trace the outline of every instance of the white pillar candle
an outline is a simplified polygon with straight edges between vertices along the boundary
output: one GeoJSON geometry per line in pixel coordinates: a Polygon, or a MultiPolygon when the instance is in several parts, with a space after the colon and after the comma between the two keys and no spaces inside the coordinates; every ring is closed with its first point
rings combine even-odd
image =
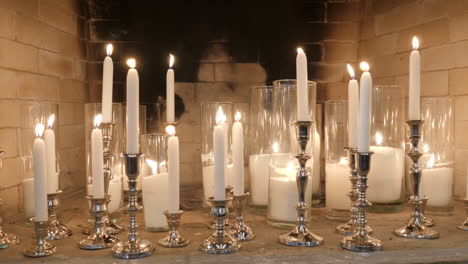
{"type": "Polygon", "coordinates": [[[420,189],[420,197],[428,196],[427,206],[435,207],[447,207],[451,205],[453,194],[453,168],[443,167],[438,168],[434,168],[435,158],[432,153],[428,162],[427,168],[422,170],[422,175],[420,189]]]}
{"type": "Polygon", "coordinates": [[[167,219],[164,214],[164,210],[168,210],[170,197],[169,192],[168,173],[163,173],[158,171],[158,165],[155,161],[147,159],[146,162],[150,170],[147,173],[148,176],[143,177],[142,193],[143,197],[144,218],[146,229],[151,230],[155,230],[167,227],[167,219]]]}
{"type": "Polygon", "coordinates": [[[233,146],[232,150],[233,162],[234,195],[244,195],[244,135],[243,126],[240,121],[241,117],[241,113],[237,112],[235,118],[236,122],[233,125],[232,131],[233,141],[233,146]]]}
{"type": "Polygon", "coordinates": [[[369,72],[369,65],[365,62],[361,62],[360,67],[364,71],[361,76],[360,83],[360,89],[359,112],[359,125],[358,148],[358,152],[369,152],[369,145],[370,137],[369,139],[370,129],[371,101],[372,85],[372,78],[369,72]]]}
{"type": "Polygon", "coordinates": [[[307,74],[307,58],[302,48],[297,48],[296,67],[297,91],[297,121],[310,121],[309,114],[308,89],[307,85],[308,79],[307,74]]]}
{"type": "Polygon", "coordinates": [[[416,36],[412,40],[413,50],[410,55],[409,70],[409,107],[408,116],[410,120],[420,120],[420,54],[418,50],[419,46],[419,42],[416,36]]]}
{"type": "Polygon", "coordinates": [[[127,153],[134,154],[139,152],[139,78],[137,70],[135,69],[136,63],[135,59],[130,59],[126,61],[130,68],[127,75],[126,91],[127,93],[126,97],[127,108],[126,106],[127,114],[127,136],[126,140],[127,148],[127,153]]]}
{"type": "Polygon", "coordinates": [[[312,185],[312,192],[315,194],[319,192],[320,190],[321,163],[321,143],[320,136],[316,128],[315,129],[314,141],[313,148],[314,146],[313,153],[313,160],[311,163],[310,159],[307,164],[312,163],[312,169],[313,172],[311,176],[312,178],[312,183],[308,183],[312,185]]]}
{"type": "Polygon", "coordinates": [[[97,114],[94,120],[94,128],[91,134],[91,157],[92,169],[93,191],[93,198],[104,198],[104,188],[103,153],[103,138],[102,131],[99,127],[101,123],[102,119],[102,114],[97,114]]]}
{"type": "Polygon", "coordinates": [[[113,88],[113,61],[111,57],[112,52],[113,48],[112,44],[108,44],[106,47],[107,56],[105,58],[103,64],[103,68],[102,91],[102,116],[103,114],[102,122],[107,123],[112,122],[112,110],[113,88]]]}
{"type": "Polygon", "coordinates": [[[349,167],[346,158],[343,157],[339,163],[327,163],[325,168],[326,178],[325,176],[326,182],[325,186],[326,188],[326,208],[331,209],[346,210],[350,208],[350,201],[347,195],[351,188],[351,184],[349,180],[349,167]]]}
{"type": "MultiPolygon", "coordinates": [[[[119,176],[118,177],[114,179],[109,182],[108,193],[112,199],[111,200],[108,205],[108,212],[111,213],[117,212],[120,208],[120,207],[122,200],[122,178],[123,177],[119,176]]],[[[93,196],[93,190],[94,188],[92,182],[91,184],[87,184],[87,193],[89,196],[93,196]]]]}
{"type": "Polygon", "coordinates": [[[41,138],[44,132],[44,124],[38,124],[35,129],[36,138],[33,144],[33,159],[35,183],[35,221],[48,221],[47,195],[47,184],[46,157],[45,159],[46,152],[45,141],[41,138]]]}
{"type": "Polygon", "coordinates": [[[214,161],[214,200],[225,200],[225,167],[225,130],[222,124],[224,122],[223,119],[222,113],[218,111],[216,118],[216,126],[214,127],[213,136],[214,161]]]}
{"type": "Polygon", "coordinates": [[[177,136],[175,136],[175,127],[171,125],[166,127],[166,131],[170,136],[168,140],[168,165],[169,187],[169,192],[170,196],[169,203],[169,213],[178,213],[180,209],[179,206],[179,201],[180,197],[179,192],[179,140],[177,136]]]}
{"type": "Polygon", "coordinates": [[[44,137],[46,154],[46,160],[47,182],[47,193],[56,193],[59,189],[59,183],[58,174],[56,168],[56,149],[55,134],[52,129],[54,122],[55,118],[55,114],[52,114],[48,119],[48,123],[47,128],[44,133],[44,137]]]}
{"type": "Polygon", "coordinates": [[[170,55],[169,68],[166,75],[166,122],[170,124],[174,123],[175,121],[175,102],[174,96],[175,98],[174,84],[175,80],[174,71],[172,68],[174,63],[174,57],[171,53],[170,55]]]}
{"type": "Polygon", "coordinates": [[[25,219],[28,219],[35,216],[35,190],[34,192],[35,187],[35,183],[34,178],[28,178],[23,181],[23,214],[25,219]]]}
{"type": "Polygon", "coordinates": [[[348,137],[348,146],[351,148],[357,148],[358,144],[358,124],[359,102],[359,86],[358,82],[355,78],[354,70],[351,65],[347,64],[348,71],[352,79],[349,81],[348,88],[348,130],[349,128],[348,137]]]}
{"type": "Polygon", "coordinates": [[[250,183],[250,188],[252,204],[259,206],[267,206],[268,202],[268,193],[269,171],[269,164],[271,156],[270,154],[255,154],[249,156],[249,161],[250,183]]]}

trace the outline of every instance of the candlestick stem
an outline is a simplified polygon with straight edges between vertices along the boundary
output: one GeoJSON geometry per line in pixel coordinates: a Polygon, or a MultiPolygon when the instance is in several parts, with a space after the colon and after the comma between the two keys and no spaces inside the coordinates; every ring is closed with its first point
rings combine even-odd
{"type": "Polygon", "coordinates": [[[51,193],[47,194],[48,207],[48,211],[50,223],[47,232],[47,240],[58,240],[72,235],[72,231],[67,226],[62,223],[60,219],[61,203],[60,196],[62,195],[62,191],[60,190],[55,193],[51,193]]]}
{"type": "Polygon", "coordinates": [[[311,247],[319,246],[324,243],[324,239],[308,230],[306,223],[306,213],[309,208],[305,202],[305,192],[309,175],[306,169],[307,160],[311,158],[306,153],[306,147],[310,138],[310,130],[313,122],[309,121],[296,121],[296,137],[300,148],[300,152],[296,157],[299,163],[300,167],[296,177],[298,192],[298,203],[296,208],[298,214],[295,227],[290,232],[280,235],[279,238],[280,243],[290,246],[311,247]]]}
{"type": "Polygon", "coordinates": [[[413,208],[408,224],[405,226],[394,230],[393,234],[400,237],[422,239],[434,239],[439,237],[439,233],[426,225],[422,217],[422,210],[423,200],[419,196],[420,183],[422,174],[417,162],[422,155],[418,148],[418,144],[421,136],[420,131],[422,125],[424,121],[420,120],[410,120],[405,122],[409,126],[410,132],[410,137],[411,149],[407,154],[414,163],[410,169],[410,176],[412,180],[413,194],[410,198],[409,203],[413,208]]]}
{"type": "Polygon", "coordinates": [[[370,170],[372,152],[356,152],[357,172],[359,176],[359,178],[357,186],[359,190],[359,195],[355,205],[358,209],[358,228],[354,234],[344,237],[341,241],[341,246],[345,249],[353,251],[364,252],[378,251],[381,250],[383,245],[381,241],[369,235],[366,227],[367,221],[366,214],[367,208],[372,205],[367,199],[366,195],[367,187],[367,176],[370,170]]]}
{"type": "Polygon", "coordinates": [[[158,241],[158,244],[164,247],[171,248],[179,248],[187,246],[189,244],[189,240],[188,240],[181,236],[177,230],[180,224],[180,219],[183,213],[182,209],[179,212],[175,213],[169,213],[167,209],[164,213],[167,217],[168,225],[170,229],[166,237],[163,238],[158,241]]]}
{"type": "Polygon", "coordinates": [[[256,237],[253,231],[244,221],[244,212],[243,214],[244,209],[248,204],[250,193],[246,193],[242,195],[233,195],[233,207],[235,211],[236,215],[236,222],[230,230],[230,234],[239,242],[243,242],[252,240],[256,237]]]}
{"type": "MultiPolygon", "coordinates": [[[[356,207],[356,203],[359,197],[358,184],[358,177],[356,167],[356,158],[355,154],[358,150],[355,148],[350,148],[346,147],[345,149],[347,153],[348,159],[347,159],[350,170],[350,177],[349,177],[351,184],[351,191],[347,194],[350,199],[351,203],[350,212],[350,220],[347,222],[336,227],[336,231],[340,234],[345,235],[351,235],[355,233],[358,229],[359,225],[358,216],[359,209],[356,207]]],[[[369,235],[373,232],[372,228],[366,224],[366,231],[369,235]]]]}
{"type": "Polygon", "coordinates": [[[212,208],[213,214],[217,220],[216,231],[202,243],[201,249],[204,253],[213,254],[228,254],[238,252],[241,246],[227,231],[225,225],[225,220],[228,216],[228,212],[227,208],[228,202],[232,200],[232,198],[228,198],[224,200],[215,201],[212,197],[208,201],[212,208]]]}
{"type": "Polygon", "coordinates": [[[27,249],[23,251],[23,254],[28,257],[32,257],[35,258],[48,256],[57,253],[57,248],[46,240],[47,234],[47,228],[49,225],[49,221],[36,221],[34,218],[30,220],[34,225],[34,229],[36,234],[36,238],[35,242],[32,247],[27,249]]]}
{"type": "Polygon", "coordinates": [[[132,259],[146,257],[152,255],[154,251],[154,247],[152,243],[146,240],[140,240],[136,231],[137,226],[136,221],[136,214],[138,210],[137,206],[137,196],[136,192],[137,178],[139,174],[139,168],[141,153],[131,154],[125,153],[123,155],[125,162],[126,174],[128,178],[129,194],[129,203],[128,207],[129,219],[129,225],[128,242],[120,242],[114,245],[112,249],[114,257],[124,259],[132,259]]]}
{"type": "Polygon", "coordinates": [[[82,249],[89,250],[95,250],[107,248],[111,247],[113,244],[119,240],[118,238],[105,232],[105,228],[104,224],[103,219],[107,212],[108,205],[107,203],[108,197],[102,198],[94,198],[91,196],[87,197],[89,203],[90,213],[94,218],[94,231],[87,238],[80,241],[78,246],[82,249]]]}
{"type": "MultiPolygon", "coordinates": [[[[210,215],[211,217],[210,222],[207,226],[211,229],[216,229],[217,223],[217,218],[213,215],[213,211],[211,209],[210,211],[210,215]]],[[[233,195],[233,187],[229,185],[225,187],[225,197],[227,197],[227,199],[232,199],[233,195]]],[[[226,229],[230,229],[231,227],[229,220],[229,203],[228,206],[226,209],[228,213],[228,218],[227,216],[224,220],[224,224],[226,229]]]]}

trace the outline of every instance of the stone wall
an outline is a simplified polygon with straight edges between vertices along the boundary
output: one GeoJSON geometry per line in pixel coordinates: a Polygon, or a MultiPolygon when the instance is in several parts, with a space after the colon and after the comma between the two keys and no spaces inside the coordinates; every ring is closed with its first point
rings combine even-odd
{"type": "Polygon", "coordinates": [[[407,0],[403,1],[385,0],[366,0],[363,4],[363,10],[364,16],[362,20],[358,55],[360,59],[369,61],[373,69],[374,84],[397,84],[401,86],[403,92],[407,95],[408,83],[408,62],[411,49],[411,39],[414,34],[421,38],[421,96],[453,96],[455,100],[455,197],[464,198],[468,156],[468,138],[466,134],[468,130],[468,29],[468,1],[462,0],[407,0]]]}
{"type": "Polygon", "coordinates": [[[60,155],[61,171],[61,188],[65,190],[76,190],[84,181],[84,142],[83,138],[84,103],[87,99],[86,51],[85,47],[87,27],[86,21],[81,10],[81,1],[77,0],[1,0],[0,5],[0,148],[6,152],[3,167],[0,171],[0,198],[6,200],[9,210],[4,211],[12,214],[18,213],[22,203],[22,189],[21,184],[23,179],[22,162],[19,156],[19,147],[20,135],[19,128],[22,117],[20,113],[20,103],[28,100],[55,102],[59,104],[59,132],[57,146],[60,155]]]}

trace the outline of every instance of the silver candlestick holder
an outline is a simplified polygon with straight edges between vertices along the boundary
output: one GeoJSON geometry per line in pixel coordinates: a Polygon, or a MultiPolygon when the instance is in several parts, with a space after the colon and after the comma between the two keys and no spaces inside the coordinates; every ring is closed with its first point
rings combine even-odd
{"type": "MultiPolygon", "coordinates": [[[[3,249],[19,244],[20,242],[19,238],[15,235],[11,233],[7,233],[3,231],[3,218],[1,214],[0,215],[0,249],[3,249]]],[[[0,199],[0,207],[4,207],[2,206],[6,203],[4,201],[0,199]]]]}
{"type": "Polygon", "coordinates": [[[372,204],[366,199],[367,183],[367,176],[370,170],[372,152],[356,152],[357,172],[359,176],[358,186],[359,192],[358,200],[356,201],[355,205],[358,209],[358,229],[354,234],[344,237],[341,241],[341,246],[348,250],[362,252],[369,252],[382,250],[383,245],[381,241],[376,238],[370,236],[366,228],[367,221],[366,214],[367,208],[372,204]]]}
{"type": "Polygon", "coordinates": [[[136,192],[137,178],[139,174],[139,168],[141,153],[132,154],[126,153],[123,156],[125,160],[125,168],[128,179],[129,193],[129,203],[127,208],[129,214],[128,241],[124,242],[119,242],[112,247],[114,257],[122,259],[132,259],[146,257],[152,255],[154,251],[154,247],[152,243],[146,240],[140,240],[136,231],[137,227],[136,218],[136,214],[138,210],[137,206],[137,194],[136,192]]]}
{"type": "Polygon", "coordinates": [[[246,193],[242,195],[234,195],[232,200],[234,210],[236,214],[236,221],[230,230],[230,234],[239,242],[249,241],[254,239],[255,235],[253,231],[244,221],[244,209],[248,204],[250,193],[246,193]]]}
{"type": "Polygon", "coordinates": [[[72,235],[72,231],[65,225],[60,221],[61,203],[60,196],[62,195],[62,191],[60,190],[55,193],[51,193],[47,194],[48,208],[48,213],[50,221],[49,226],[47,230],[48,234],[47,235],[47,240],[58,240],[72,235]]]}
{"type": "MultiPolygon", "coordinates": [[[[212,229],[216,229],[217,227],[217,219],[213,214],[213,210],[210,210],[210,214],[211,218],[210,219],[210,223],[208,224],[208,228],[212,229]]],[[[229,185],[225,187],[225,196],[232,201],[233,193],[233,187],[229,185]]],[[[228,202],[228,207],[226,207],[226,209],[228,213],[228,218],[227,216],[224,220],[224,224],[226,229],[230,229],[231,227],[229,219],[229,204],[228,202]]]]}
{"type": "Polygon", "coordinates": [[[232,198],[228,198],[224,200],[215,200],[211,196],[208,201],[212,207],[213,214],[217,220],[216,231],[202,243],[201,249],[204,253],[213,254],[228,254],[237,252],[240,248],[240,244],[230,235],[226,229],[224,220],[228,217],[228,212],[227,207],[232,198]]]}
{"type": "MultiPolygon", "coordinates": [[[[111,167],[113,158],[113,154],[111,153],[110,146],[113,136],[113,132],[115,124],[113,123],[101,123],[101,128],[103,136],[103,150],[104,172],[104,189],[106,197],[108,197],[107,202],[107,206],[110,202],[112,197],[108,194],[110,181],[113,177],[111,167]]],[[[107,210],[106,209],[106,213],[103,218],[104,228],[108,234],[115,235],[120,233],[125,230],[122,226],[118,225],[111,219],[107,210]]]]}
{"type": "Polygon", "coordinates": [[[179,212],[175,213],[169,213],[167,209],[164,213],[166,215],[167,219],[168,225],[170,229],[166,237],[163,238],[158,241],[158,245],[168,248],[178,248],[187,246],[189,244],[189,240],[186,239],[179,234],[177,230],[180,224],[180,219],[183,213],[182,209],[179,212]]]}
{"type": "Polygon", "coordinates": [[[421,215],[422,219],[426,225],[426,226],[431,227],[435,225],[435,221],[431,218],[425,215],[425,209],[427,205],[428,197],[424,196],[422,199],[421,211],[421,215]]]}
{"type": "MultiPolygon", "coordinates": [[[[468,231],[468,217],[467,217],[464,222],[460,225],[457,226],[457,228],[464,231],[468,231]]],[[[468,214],[468,199],[465,199],[464,203],[465,213],[468,214]]]]}
{"type": "Polygon", "coordinates": [[[89,250],[94,250],[103,249],[111,247],[114,243],[118,242],[118,238],[105,232],[105,227],[103,221],[104,216],[107,214],[108,201],[108,197],[100,198],[95,198],[91,196],[88,196],[89,208],[90,213],[94,218],[94,229],[88,237],[80,241],[79,244],[80,249],[89,250]]]}
{"type": "MultiPolygon", "coordinates": [[[[355,154],[358,150],[355,148],[350,148],[346,147],[345,149],[347,153],[348,159],[348,165],[350,169],[350,177],[349,177],[351,184],[351,190],[348,194],[351,202],[350,215],[350,220],[347,222],[336,227],[337,232],[342,235],[351,235],[355,233],[358,229],[359,225],[358,216],[359,209],[356,207],[356,203],[359,197],[359,193],[357,184],[358,182],[358,177],[356,167],[356,158],[355,154]]],[[[371,227],[366,225],[366,232],[370,235],[373,231],[371,227]]]]}
{"type": "Polygon", "coordinates": [[[309,230],[306,225],[306,211],[309,209],[305,202],[305,192],[309,174],[306,169],[306,164],[309,158],[311,157],[306,154],[306,147],[310,138],[310,129],[313,123],[310,121],[296,121],[296,137],[300,148],[300,152],[296,157],[299,163],[300,167],[296,178],[298,191],[298,203],[296,208],[298,214],[295,227],[290,232],[280,235],[279,238],[280,243],[288,246],[309,247],[313,247],[318,246],[324,243],[324,239],[320,236],[316,235],[309,230]]]}
{"type": "Polygon", "coordinates": [[[57,248],[46,240],[47,234],[47,229],[49,225],[49,221],[36,221],[34,218],[30,220],[33,223],[36,235],[36,240],[32,247],[23,251],[24,256],[35,258],[48,256],[57,253],[57,248]]]}
{"type": "Polygon", "coordinates": [[[409,126],[410,132],[410,137],[411,149],[407,154],[413,162],[413,165],[410,169],[410,176],[412,180],[413,194],[410,198],[409,203],[413,208],[408,224],[403,227],[394,230],[393,234],[400,237],[422,239],[434,239],[440,236],[438,232],[428,227],[422,217],[422,210],[423,200],[419,196],[419,190],[422,173],[418,165],[418,161],[422,154],[417,147],[421,136],[420,133],[420,129],[424,121],[420,120],[410,120],[405,122],[409,126]]]}

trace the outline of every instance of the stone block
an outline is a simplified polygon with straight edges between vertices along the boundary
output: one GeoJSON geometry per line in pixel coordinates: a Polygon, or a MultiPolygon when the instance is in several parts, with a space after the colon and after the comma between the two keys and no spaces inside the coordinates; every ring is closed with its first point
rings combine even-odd
{"type": "MultiPolygon", "coordinates": [[[[0,100],[0,126],[3,127],[9,127],[11,128],[20,127],[21,118],[20,109],[20,105],[19,101],[7,100],[0,100]]],[[[3,146],[0,146],[0,150],[1,148],[3,146]]]]}
{"type": "Polygon", "coordinates": [[[468,14],[465,14],[454,17],[452,17],[449,24],[450,26],[450,41],[455,41],[464,40],[468,39],[468,31],[466,27],[468,24],[468,14]]]}
{"type": "Polygon", "coordinates": [[[84,122],[85,108],[84,104],[80,103],[60,103],[59,106],[59,121],[60,125],[72,125],[83,124],[84,122]]]}
{"type": "Polygon", "coordinates": [[[58,6],[55,1],[45,0],[41,0],[39,8],[39,18],[48,24],[66,32],[74,34],[76,33],[76,24],[77,18],[75,14],[66,11],[58,6]]]}
{"type": "Polygon", "coordinates": [[[186,144],[181,144],[180,149],[180,163],[192,163],[196,161],[201,159],[201,148],[200,144],[190,143],[184,143],[186,144]]]}
{"type": "Polygon", "coordinates": [[[425,48],[442,44],[449,42],[449,23],[447,18],[442,18],[427,23],[403,30],[398,33],[398,51],[408,51],[412,50],[412,40],[413,36],[417,36],[420,40],[420,48],[425,48]]]}
{"type": "Polygon", "coordinates": [[[39,72],[43,74],[55,76],[63,78],[73,78],[73,60],[69,58],[60,55],[52,52],[41,50],[39,53],[39,72]]]}
{"type": "Polygon", "coordinates": [[[87,86],[85,82],[78,81],[67,79],[61,81],[61,85],[59,89],[59,97],[60,101],[67,102],[85,102],[88,98],[88,91],[87,86]]]}
{"type": "Polygon", "coordinates": [[[359,21],[361,12],[361,2],[356,1],[354,2],[332,3],[328,3],[327,8],[327,22],[340,22],[355,21],[359,21]]]}
{"type": "Polygon", "coordinates": [[[455,123],[455,146],[457,146],[457,148],[461,148],[468,149],[468,138],[466,135],[467,132],[465,131],[468,131],[468,121],[458,121],[456,122],[455,123]]]}
{"type": "Polygon", "coordinates": [[[18,88],[18,97],[26,99],[37,99],[49,101],[56,101],[58,98],[58,93],[60,85],[60,82],[58,78],[50,76],[33,74],[18,72],[17,77],[19,85],[18,88]]]}
{"type": "Polygon", "coordinates": [[[456,97],[455,98],[455,119],[457,122],[460,121],[468,121],[468,96],[458,96],[456,97]]]}
{"type": "Polygon", "coordinates": [[[449,72],[449,85],[450,95],[468,95],[468,68],[457,68],[455,69],[451,69],[449,72]]]}
{"type": "Polygon", "coordinates": [[[4,0],[0,1],[0,8],[4,8],[13,9],[21,14],[23,14],[31,16],[37,16],[38,14],[38,9],[39,3],[38,5],[39,0],[4,0]]]}
{"type": "Polygon", "coordinates": [[[183,102],[186,103],[193,103],[195,98],[195,90],[194,85],[193,83],[183,82],[176,82],[175,85],[175,93],[182,98],[183,102]]]}
{"type": "Polygon", "coordinates": [[[14,39],[16,35],[15,24],[16,26],[16,16],[14,12],[12,10],[4,8],[0,8],[0,36],[10,39],[14,39]]]}
{"type": "Polygon", "coordinates": [[[396,49],[398,33],[393,33],[392,34],[388,34],[371,39],[359,42],[359,57],[370,57],[377,56],[388,55],[396,53],[396,49]]]}
{"type": "Polygon", "coordinates": [[[337,62],[354,62],[357,60],[358,44],[354,42],[326,42],[324,45],[325,49],[324,54],[324,58],[326,62],[336,63],[337,62]]]}
{"type": "Polygon", "coordinates": [[[75,148],[84,146],[85,138],[84,131],[83,129],[84,125],[82,124],[78,124],[80,125],[68,125],[60,126],[59,133],[59,144],[57,144],[58,148],[62,149],[75,148]]]}
{"type": "Polygon", "coordinates": [[[347,84],[343,82],[335,82],[331,83],[327,83],[324,90],[324,95],[323,95],[325,100],[339,100],[343,99],[343,100],[347,99],[347,84]]]}
{"type": "Polygon", "coordinates": [[[232,60],[231,56],[229,55],[228,48],[226,44],[227,43],[218,42],[214,42],[207,48],[206,48],[204,52],[200,61],[200,62],[209,63],[221,63],[219,62],[226,63],[231,62],[232,60]]]}
{"type": "Polygon", "coordinates": [[[421,96],[446,96],[449,94],[448,79],[448,71],[444,70],[446,71],[423,72],[421,76],[421,96]]]}
{"type": "Polygon", "coordinates": [[[422,1],[413,1],[407,4],[402,4],[394,8],[387,12],[382,14],[376,15],[374,21],[376,34],[377,36],[382,35],[393,32],[399,31],[402,29],[411,27],[422,23],[423,19],[423,5],[422,1]]]}
{"type": "Polygon", "coordinates": [[[339,64],[338,63],[332,64],[326,64],[322,63],[318,64],[317,63],[313,63],[308,67],[310,67],[309,71],[310,75],[309,79],[321,81],[319,82],[340,82],[344,80],[345,74],[347,74],[346,68],[346,64],[343,63],[339,64]]]}
{"type": "Polygon", "coordinates": [[[197,78],[198,81],[214,81],[215,79],[215,75],[214,77],[215,72],[214,67],[215,64],[209,63],[200,63],[199,66],[197,78]]]}
{"type": "Polygon", "coordinates": [[[23,177],[22,169],[23,167],[21,158],[17,157],[15,158],[11,158],[3,159],[3,165],[0,170],[0,189],[7,188],[14,186],[16,186],[22,183],[23,177]]]}
{"type": "Polygon", "coordinates": [[[18,153],[17,134],[17,129],[15,128],[3,128],[1,129],[0,130],[0,146],[1,150],[5,151],[5,158],[16,157],[18,153]]]}
{"type": "Polygon", "coordinates": [[[452,68],[455,66],[456,57],[460,55],[455,53],[455,45],[451,44],[447,44],[445,45],[437,46],[422,50],[421,53],[421,69],[424,71],[442,70],[452,68]]]}
{"type": "Polygon", "coordinates": [[[468,11],[468,2],[465,0],[449,0],[451,1],[446,1],[446,2],[448,6],[448,12],[449,16],[453,16],[462,14],[468,11]]]}
{"type": "Polygon", "coordinates": [[[436,19],[442,17],[447,16],[448,12],[448,6],[449,6],[446,0],[425,0],[424,3],[423,12],[423,16],[424,20],[428,21],[436,19]]]}
{"type": "Polygon", "coordinates": [[[75,59],[73,62],[73,77],[75,80],[86,81],[87,81],[87,65],[88,63],[86,61],[78,59],[75,59]]]}
{"type": "MultiPolygon", "coordinates": [[[[82,148],[62,149],[59,150],[61,161],[60,166],[60,185],[61,189],[66,191],[71,190],[75,191],[79,189],[83,189],[85,185],[86,181],[86,177],[84,177],[86,169],[85,153],[85,149],[81,147],[82,148]]],[[[84,146],[84,141],[81,145],[84,146]]],[[[82,129],[82,135],[84,132],[82,129]]]]}
{"type": "Polygon", "coordinates": [[[38,72],[38,49],[36,48],[6,39],[0,39],[0,66],[13,69],[31,72],[38,72]]]}
{"type": "Polygon", "coordinates": [[[4,199],[5,205],[1,208],[5,215],[3,216],[7,219],[17,216],[20,211],[20,209],[22,205],[21,203],[19,186],[13,186],[8,188],[0,190],[0,198],[1,196],[3,201],[4,199]]]}
{"type": "Polygon", "coordinates": [[[374,77],[387,77],[397,75],[408,74],[409,53],[400,53],[393,55],[386,55],[374,58],[374,64],[370,63],[370,70],[374,77]]]}
{"type": "Polygon", "coordinates": [[[349,22],[351,23],[329,23],[325,24],[326,26],[323,37],[323,40],[336,41],[357,41],[359,38],[360,32],[359,27],[359,23],[355,23],[349,22]]]}
{"type": "Polygon", "coordinates": [[[17,86],[18,88],[16,73],[15,71],[4,69],[0,69],[0,86],[2,91],[0,94],[0,98],[16,98],[17,96],[17,86]]]}
{"type": "Polygon", "coordinates": [[[461,41],[454,44],[455,49],[453,50],[452,51],[453,55],[451,56],[455,57],[455,66],[458,67],[468,67],[468,51],[467,53],[468,47],[468,41],[461,41]]]}

